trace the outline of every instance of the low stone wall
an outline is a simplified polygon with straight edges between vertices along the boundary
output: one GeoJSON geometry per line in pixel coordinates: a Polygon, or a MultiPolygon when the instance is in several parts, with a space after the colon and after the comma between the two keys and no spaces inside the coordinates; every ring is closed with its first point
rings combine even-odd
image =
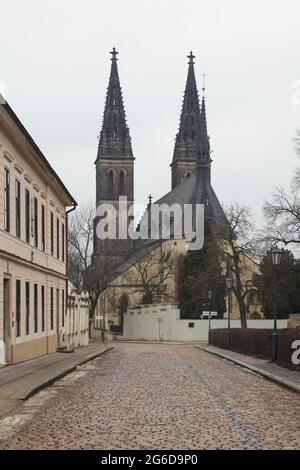
{"type": "MultiPolygon", "coordinates": [[[[272,329],[256,329],[248,328],[246,329],[232,329],[230,333],[230,350],[246,354],[254,355],[267,360],[271,360],[272,356],[272,329]]],[[[291,343],[296,339],[300,339],[300,328],[291,329],[291,328],[278,329],[278,361],[280,362],[289,363],[291,356],[291,343]]],[[[209,344],[220,348],[227,349],[227,328],[211,330],[209,337],[209,344]]]]}
{"type": "MultiPolygon", "coordinates": [[[[128,308],[127,312],[124,316],[123,335],[116,338],[118,340],[138,340],[155,341],[208,342],[209,321],[198,319],[180,319],[180,311],[176,305],[155,304],[128,308]]],[[[273,324],[272,320],[248,320],[248,324],[249,328],[262,329],[271,329],[273,324]]],[[[211,329],[221,328],[226,328],[227,324],[227,320],[220,319],[211,320],[211,329]]],[[[231,329],[237,329],[241,328],[241,324],[240,320],[231,320],[231,329]]],[[[287,328],[287,320],[279,320],[278,328],[287,328]]]]}

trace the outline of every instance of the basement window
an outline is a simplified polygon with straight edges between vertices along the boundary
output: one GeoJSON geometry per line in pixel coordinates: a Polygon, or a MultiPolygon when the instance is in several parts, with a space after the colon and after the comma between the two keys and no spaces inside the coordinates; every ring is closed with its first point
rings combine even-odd
{"type": "Polygon", "coordinates": [[[194,322],[189,322],[188,327],[190,328],[194,328],[195,325],[194,322]]]}

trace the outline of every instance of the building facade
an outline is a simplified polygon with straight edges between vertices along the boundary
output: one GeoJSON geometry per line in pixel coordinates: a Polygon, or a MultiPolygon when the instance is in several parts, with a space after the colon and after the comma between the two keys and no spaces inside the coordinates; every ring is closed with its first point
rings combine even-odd
{"type": "Polygon", "coordinates": [[[75,201],[8,104],[4,103],[0,107],[0,363],[4,364],[20,362],[54,352],[66,345],[65,322],[67,307],[67,213],[77,205],[75,201]]]}
{"type": "MultiPolygon", "coordinates": [[[[222,232],[228,223],[225,213],[212,185],[212,168],[211,147],[207,124],[205,88],[203,83],[201,100],[199,97],[194,67],[194,56],[192,52],[188,56],[188,70],[179,122],[179,128],[176,135],[171,166],[171,190],[154,203],[159,206],[171,208],[174,204],[183,208],[188,205],[194,207],[202,205],[204,214],[204,225],[209,226],[216,240],[223,245],[222,232]]],[[[99,240],[95,237],[93,261],[95,267],[104,265],[106,259],[115,257],[117,263],[112,266],[107,264],[109,272],[103,287],[96,309],[96,317],[105,317],[106,327],[108,322],[116,326],[122,326],[124,315],[128,306],[152,303],[153,299],[145,299],[148,290],[145,286],[150,278],[149,283],[156,284],[153,280],[169,269],[170,263],[176,264],[176,258],[186,253],[186,246],[190,239],[185,232],[182,240],[164,240],[157,244],[158,238],[139,240],[137,236],[130,244],[126,239],[108,240],[99,240]]],[[[129,201],[133,203],[133,158],[128,129],[126,125],[124,108],[117,67],[116,52],[113,48],[111,71],[106,100],[96,163],[97,206],[106,201],[117,207],[119,195],[127,195],[129,201]],[[119,177],[124,173],[127,179],[119,177]]],[[[174,272],[173,279],[166,279],[164,296],[156,295],[155,303],[167,302],[178,303],[178,272],[174,272]]],[[[252,282],[252,277],[259,269],[255,262],[247,258],[243,262],[242,270],[243,286],[252,282]]],[[[248,316],[261,317],[261,310],[255,295],[252,291],[247,300],[248,316]]],[[[151,220],[152,206],[152,197],[136,229],[136,233],[140,231],[142,222],[151,220]]],[[[232,294],[230,315],[234,318],[240,318],[239,304],[232,294]]],[[[161,233],[162,224],[159,217],[157,224],[161,233]]],[[[228,267],[222,264],[225,278],[228,267]]],[[[95,322],[96,327],[102,327],[99,320],[95,322]]],[[[170,215],[170,234],[173,229],[170,215]]],[[[99,271],[98,279],[105,277],[99,271]]],[[[204,305],[199,305],[200,314],[204,305]]]]}
{"type": "MultiPolygon", "coordinates": [[[[134,161],[129,130],[127,125],[122,93],[119,77],[117,63],[117,53],[114,47],[112,52],[110,77],[107,92],[102,125],[99,142],[97,157],[95,162],[96,170],[96,208],[101,204],[108,204],[115,208],[118,221],[120,217],[126,217],[129,224],[133,217],[129,212],[134,200],[134,161]],[[119,205],[119,197],[127,197],[127,203],[125,208],[126,214],[121,213],[119,205]]],[[[102,265],[109,264],[111,267],[118,264],[125,259],[131,249],[129,239],[122,239],[117,232],[117,239],[100,239],[94,235],[93,265],[102,265]]],[[[96,231],[96,226],[100,218],[96,216],[94,223],[96,231]]]]}

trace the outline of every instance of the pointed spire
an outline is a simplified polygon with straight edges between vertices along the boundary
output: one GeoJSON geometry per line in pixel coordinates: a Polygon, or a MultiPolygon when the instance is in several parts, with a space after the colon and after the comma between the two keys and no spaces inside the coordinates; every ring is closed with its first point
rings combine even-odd
{"type": "Polygon", "coordinates": [[[205,79],[206,75],[204,72],[203,76],[202,97],[201,103],[201,107],[200,130],[200,138],[199,140],[201,156],[201,160],[204,161],[210,162],[211,161],[210,156],[210,143],[207,128],[206,107],[205,90],[206,92],[205,83],[205,79]]]}
{"type": "Polygon", "coordinates": [[[196,139],[199,133],[200,113],[199,101],[194,68],[194,62],[193,60],[195,57],[191,51],[188,57],[189,61],[188,63],[189,65],[183,103],[180,120],[180,124],[179,131],[180,140],[185,142],[192,141],[196,139]]]}
{"type": "MultiPolygon", "coordinates": [[[[211,163],[210,154],[210,145],[207,131],[205,93],[205,84],[203,80],[202,90],[201,109],[200,107],[197,87],[194,68],[195,55],[191,52],[188,56],[188,71],[180,120],[179,130],[176,137],[172,165],[172,189],[183,180],[188,171],[192,171],[192,175],[196,171],[208,181],[210,180],[210,167],[211,163]]],[[[205,78],[205,73],[202,78],[205,78]]]]}
{"type": "Polygon", "coordinates": [[[100,134],[98,153],[98,159],[103,156],[126,157],[124,158],[132,157],[132,149],[130,136],[126,121],[126,116],[123,101],[122,93],[119,78],[117,63],[117,57],[118,53],[114,46],[113,49],[110,53],[112,55],[111,60],[111,69],[109,83],[107,90],[105,106],[102,127],[100,134]]]}
{"type": "Polygon", "coordinates": [[[198,142],[200,134],[200,126],[201,116],[198,93],[194,69],[194,61],[195,57],[191,51],[190,54],[187,56],[189,60],[188,65],[188,72],[185,89],[183,103],[181,112],[179,129],[176,138],[173,159],[173,163],[177,160],[185,160],[195,161],[197,160],[198,146],[198,142]]]}

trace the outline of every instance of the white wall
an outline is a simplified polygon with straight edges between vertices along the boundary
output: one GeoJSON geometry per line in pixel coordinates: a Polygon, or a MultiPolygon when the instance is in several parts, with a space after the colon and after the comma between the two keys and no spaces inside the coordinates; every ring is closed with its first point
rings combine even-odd
{"type": "Polygon", "coordinates": [[[75,290],[70,291],[68,297],[68,306],[67,311],[66,322],[67,348],[72,349],[82,346],[87,346],[89,343],[89,297],[87,293],[77,294],[75,290]]]}
{"type": "MultiPolygon", "coordinates": [[[[139,308],[130,307],[124,317],[123,337],[117,339],[130,340],[169,341],[204,342],[208,342],[208,333],[209,321],[197,319],[193,320],[180,320],[180,311],[176,306],[168,305],[152,305],[139,308]],[[189,324],[194,324],[194,327],[189,327],[189,324]]],[[[273,320],[248,320],[248,328],[264,328],[268,329],[273,327],[273,320]]],[[[227,320],[211,320],[211,328],[227,328],[227,320]]],[[[240,320],[231,320],[231,328],[241,328],[240,320]]],[[[287,320],[278,320],[278,328],[287,328],[287,320]]]]}

